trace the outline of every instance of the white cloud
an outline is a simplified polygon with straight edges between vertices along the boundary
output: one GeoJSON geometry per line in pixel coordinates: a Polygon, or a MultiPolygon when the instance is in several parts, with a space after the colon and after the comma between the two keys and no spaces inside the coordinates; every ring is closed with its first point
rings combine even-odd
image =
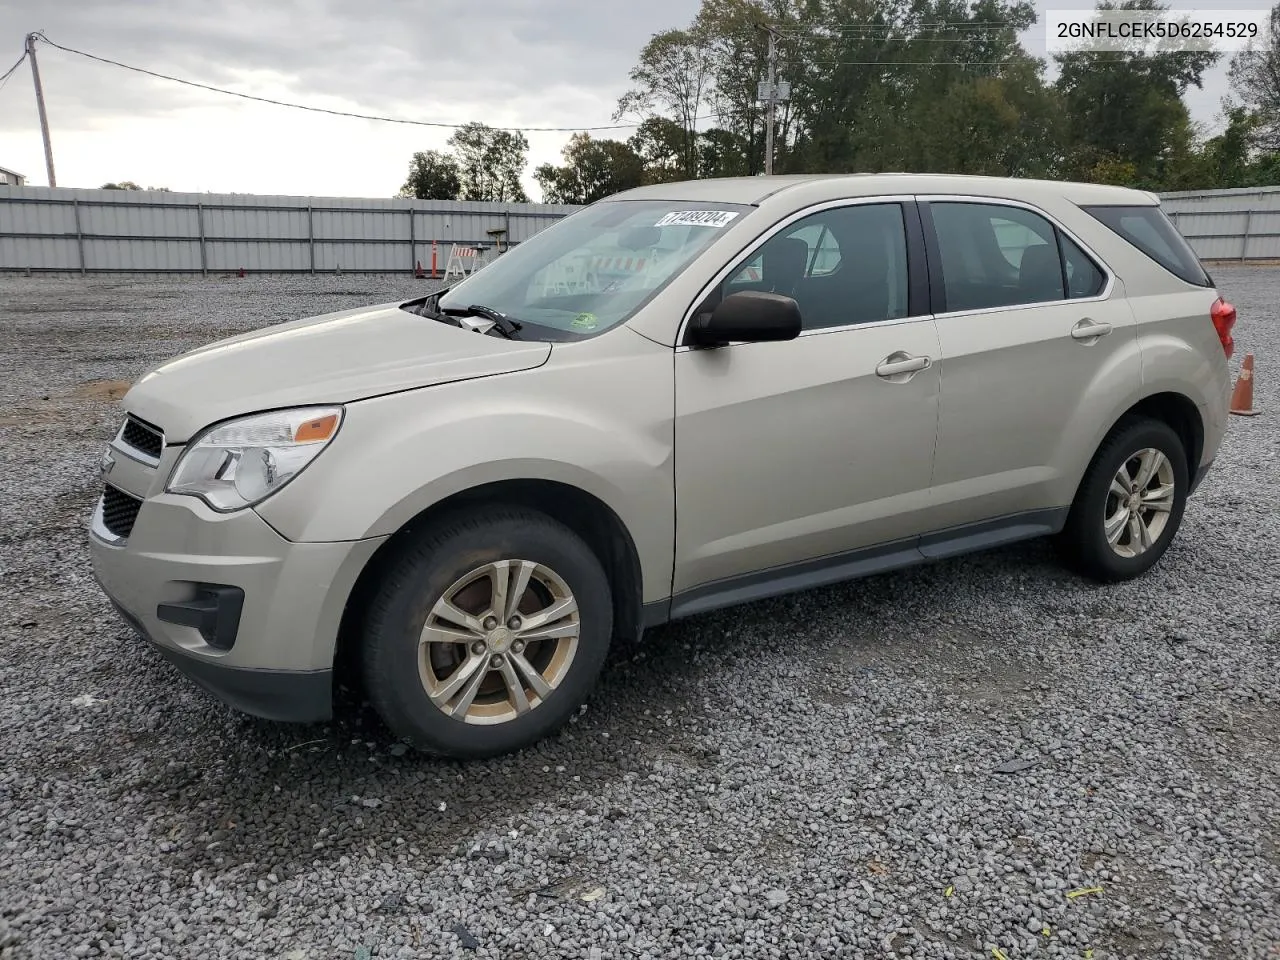
{"type": "MultiPolygon", "coordinates": [[[[455,123],[479,120],[499,126],[574,126],[607,124],[639,49],[653,32],[690,22],[699,0],[619,0],[607,4],[582,0],[491,0],[467,4],[437,0],[270,0],[57,0],[0,0],[0,22],[10,29],[2,70],[20,53],[22,32],[41,29],[57,42],[153,70],[259,95],[335,109],[455,123]]],[[[412,151],[443,147],[451,131],[333,117],[242,101],[120,70],[41,45],[39,51],[60,186],[91,186],[122,179],[181,190],[347,196],[391,196],[403,182],[412,151]]],[[[0,164],[44,183],[44,162],[28,68],[24,66],[0,93],[0,164]]],[[[1187,98],[1197,120],[1213,123],[1226,90],[1225,64],[1187,98]]],[[[568,134],[530,133],[530,166],[557,161],[568,134]]],[[[1043,34],[1027,41],[1032,53],[1043,53],[1043,34]]]]}

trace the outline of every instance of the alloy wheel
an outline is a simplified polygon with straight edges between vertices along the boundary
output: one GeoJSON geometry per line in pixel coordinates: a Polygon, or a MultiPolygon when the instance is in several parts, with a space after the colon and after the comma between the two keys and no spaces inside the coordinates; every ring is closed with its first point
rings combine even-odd
{"type": "Polygon", "coordinates": [[[577,652],[581,628],[578,604],[566,582],[548,566],[527,560],[509,559],[481,565],[454,582],[432,606],[420,636],[418,661],[420,678],[432,703],[449,717],[472,724],[498,724],[520,717],[544,703],[566,676],[577,652]]]}
{"type": "Polygon", "coordinates": [[[1158,542],[1167,527],[1175,501],[1175,477],[1172,463],[1164,453],[1154,448],[1145,448],[1135,453],[1123,463],[1111,481],[1104,512],[1104,531],[1108,543],[1117,555],[1130,558],[1143,554],[1158,542]]]}

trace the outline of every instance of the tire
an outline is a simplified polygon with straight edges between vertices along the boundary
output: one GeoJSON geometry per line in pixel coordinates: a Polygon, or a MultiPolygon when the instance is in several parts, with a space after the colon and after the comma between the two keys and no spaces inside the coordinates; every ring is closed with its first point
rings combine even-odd
{"type": "Polygon", "coordinates": [[[1069,566],[1085,576],[1106,584],[1137,578],[1155,565],[1166,552],[1180,525],[1189,489],[1188,457],[1179,435],[1164,422],[1143,418],[1124,421],[1107,437],[1093,458],[1080,485],[1063,530],[1058,537],[1059,550],[1069,566]],[[1133,495],[1120,496],[1122,466],[1131,480],[1141,480],[1145,458],[1150,458],[1157,468],[1144,486],[1137,514],[1150,542],[1147,546],[1138,528],[1134,526],[1133,495]],[[1114,546],[1108,538],[1109,531],[1118,537],[1114,546]]]}
{"type": "Polygon", "coordinates": [[[557,731],[588,698],[605,662],[613,629],[610,585],[601,563],[588,546],[564,525],[536,511],[495,506],[452,515],[405,545],[371,600],[364,623],[364,677],[371,703],[394,734],[422,751],[460,759],[476,759],[514,752],[557,731]],[[514,596],[524,577],[528,585],[514,602],[493,595],[494,584],[506,581],[508,596],[514,596]],[[503,624],[494,614],[500,603],[509,619],[503,624]],[[548,621],[534,621],[549,611],[548,621]]]}

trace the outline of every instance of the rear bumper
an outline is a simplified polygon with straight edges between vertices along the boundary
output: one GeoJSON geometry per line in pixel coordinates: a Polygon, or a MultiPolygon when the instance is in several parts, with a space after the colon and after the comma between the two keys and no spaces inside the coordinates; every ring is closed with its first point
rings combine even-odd
{"type": "Polygon", "coordinates": [[[315,722],[327,720],[332,716],[332,670],[295,671],[237,668],[182,653],[158,641],[148,633],[144,625],[108,594],[113,606],[125,622],[190,680],[231,707],[244,713],[271,720],[290,722],[315,722]]]}

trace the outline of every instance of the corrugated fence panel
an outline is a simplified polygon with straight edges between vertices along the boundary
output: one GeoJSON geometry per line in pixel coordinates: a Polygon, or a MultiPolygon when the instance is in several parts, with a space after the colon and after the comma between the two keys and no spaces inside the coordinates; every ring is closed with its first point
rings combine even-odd
{"type": "Polygon", "coordinates": [[[220,241],[207,244],[208,270],[221,272],[234,271],[242,267],[247,270],[277,272],[309,271],[309,248],[307,242],[260,241],[220,241]]]}
{"type": "Polygon", "coordinates": [[[224,208],[206,205],[201,210],[206,238],[231,239],[270,240],[306,239],[308,235],[308,215],[306,209],[272,210],[224,208]]]}
{"type": "Polygon", "coordinates": [[[338,267],[345,271],[371,271],[412,270],[409,260],[409,250],[407,242],[402,245],[344,242],[317,242],[315,250],[317,271],[334,272],[338,267]]]}
{"type": "Polygon", "coordinates": [[[315,211],[314,216],[314,231],[316,239],[324,239],[402,241],[407,245],[409,238],[409,217],[407,212],[394,210],[339,210],[330,209],[315,211]]]}
{"type": "Polygon", "coordinates": [[[179,207],[142,207],[122,204],[98,205],[82,202],[78,206],[81,232],[86,235],[132,237],[198,238],[199,233],[196,210],[179,207]]]}
{"type": "Polygon", "coordinates": [[[172,239],[150,240],[118,239],[84,239],[85,269],[91,271],[129,271],[134,272],[197,271],[201,268],[198,241],[172,239]]]}
{"type": "Polygon", "coordinates": [[[438,240],[438,269],[443,271],[451,244],[492,246],[505,230],[504,243],[519,244],[578,208],[564,206],[394,199],[318,198],[0,186],[0,270],[80,270],[82,265],[87,271],[184,272],[244,270],[305,272],[310,270],[411,271],[419,258],[429,269],[431,240],[438,240]]]}
{"type": "Polygon", "coordinates": [[[1252,214],[1250,225],[1250,230],[1244,255],[1248,259],[1280,259],[1280,209],[1252,214]]]}
{"type": "Polygon", "coordinates": [[[78,248],[74,238],[66,239],[49,237],[41,238],[17,238],[0,236],[0,263],[13,270],[38,269],[79,270],[78,248]]]}
{"type": "Polygon", "coordinates": [[[72,204],[54,204],[18,201],[0,203],[0,234],[15,233],[31,233],[45,235],[75,234],[75,212],[72,204]]]}
{"type": "Polygon", "coordinates": [[[1260,260],[1280,258],[1280,186],[1216,191],[1170,193],[1161,196],[1163,208],[1200,258],[1206,260],[1260,260]]]}

